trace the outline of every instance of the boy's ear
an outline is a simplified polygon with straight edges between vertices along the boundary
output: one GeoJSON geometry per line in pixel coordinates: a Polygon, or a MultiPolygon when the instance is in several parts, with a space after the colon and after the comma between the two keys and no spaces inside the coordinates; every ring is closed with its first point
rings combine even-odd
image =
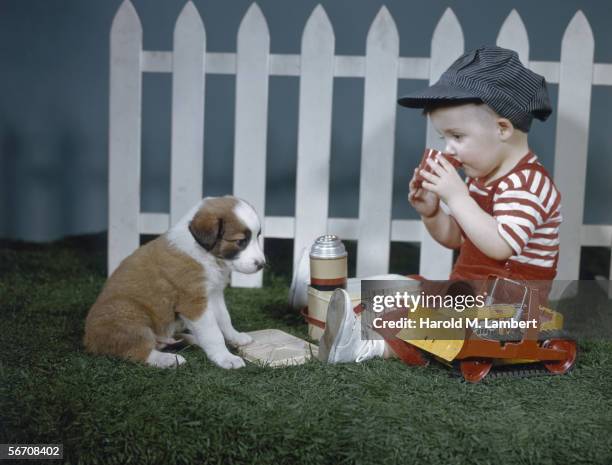
{"type": "Polygon", "coordinates": [[[512,135],[514,131],[514,127],[512,123],[508,119],[504,118],[498,118],[496,122],[497,124],[497,128],[499,136],[501,141],[507,141],[512,135]]]}

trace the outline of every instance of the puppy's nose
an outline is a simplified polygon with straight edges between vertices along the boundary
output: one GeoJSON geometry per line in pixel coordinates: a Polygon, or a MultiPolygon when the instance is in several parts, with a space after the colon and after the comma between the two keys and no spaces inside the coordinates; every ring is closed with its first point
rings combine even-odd
{"type": "Polygon", "coordinates": [[[265,265],[265,259],[263,260],[256,260],[255,263],[256,266],[258,271],[262,269],[265,265]]]}

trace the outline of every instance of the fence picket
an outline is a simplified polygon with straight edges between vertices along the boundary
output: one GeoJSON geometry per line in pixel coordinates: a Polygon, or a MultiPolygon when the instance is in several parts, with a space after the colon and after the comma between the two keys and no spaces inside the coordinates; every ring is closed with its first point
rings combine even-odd
{"type": "Polygon", "coordinates": [[[304,248],[308,247],[318,235],[326,233],[328,228],[328,209],[332,107],[335,39],[333,29],[323,7],[319,4],[314,10],[307,22],[303,33],[301,51],[301,72],[300,85],[296,188],[295,221],[293,263],[295,268],[304,248]]]}
{"type": "Polygon", "coordinates": [[[202,197],[204,108],[206,35],[201,18],[193,3],[189,1],[182,10],[176,23],[174,35],[172,98],[171,170],[170,225],[174,224],[196,204],[202,197]]]}
{"type": "MultiPolygon", "coordinates": [[[[396,25],[385,6],[380,10],[368,33],[366,56],[335,55],[333,28],[322,6],[315,7],[304,29],[301,54],[269,54],[270,39],[267,24],[257,4],[252,4],[239,25],[237,53],[206,53],[205,28],[195,6],[189,0],[176,22],[173,51],[142,51],[142,29],[138,15],[130,0],[124,0],[116,13],[110,33],[109,196],[108,273],[112,272],[124,258],[139,246],[139,233],[159,234],[201,197],[205,74],[236,74],[234,194],[249,200],[261,215],[269,237],[295,238],[295,257],[318,233],[326,231],[359,241],[357,272],[360,276],[388,271],[390,240],[413,241],[421,239],[421,274],[434,280],[447,278],[453,255],[430,238],[419,221],[391,220],[391,196],[397,79],[423,79],[428,73],[431,84],[464,50],[463,31],[450,7],[445,11],[433,33],[430,58],[400,57],[396,25]],[[328,218],[329,172],[333,77],[365,78],[359,219],[328,218]],[[300,99],[295,217],[265,217],[265,187],[268,83],[270,75],[300,76],[300,99]],[[171,213],[140,213],[141,105],[142,72],[173,73],[171,213]]],[[[585,14],[578,10],[563,35],[561,61],[529,61],[529,42],[524,23],[516,10],[511,11],[500,29],[496,43],[517,51],[523,63],[546,77],[550,83],[559,83],[554,178],[562,193],[564,221],[561,227],[561,251],[558,279],[577,279],[581,245],[611,246],[612,225],[583,225],[583,212],[591,90],[593,85],[612,85],[612,64],[593,62],[594,40],[585,14]]],[[[249,276],[233,274],[232,284],[242,286],[261,286],[261,273],[249,276]]],[[[426,145],[442,149],[431,125],[427,125],[426,145]]],[[[607,287],[612,299],[612,286],[607,287]]]]}
{"type": "Polygon", "coordinates": [[[594,41],[590,25],[582,12],[578,11],[570,22],[563,36],[561,50],[555,153],[554,179],[562,195],[562,212],[564,219],[560,227],[560,256],[558,266],[558,280],[576,280],[579,275],[581,237],[585,188],[585,182],[575,182],[586,179],[586,169],[594,50],[594,41]]]}
{"type": "MultiPolygon", "coordinates": [[[[235,142],[233,184],[233,194],[250,202],[262,219],[265,214],[266,150],[267,136],[268,91],[269,75],[269,56],[270,38],[267,23],[258,5],[254,2],[245,15],[240,25],[237,38],[235,125],[235,142]]],[[[262,271],[251,275],[232,273],[232,285],[243,287],[260,287],[262,282],[262,271]]],[[[262,241],[266,232],[262,230],[262,241]]]]}
{"type": "Polygon", "coordinates": [[[125,0],[118,9],[112,24],[110,38],[110,97],[109,120],[109,189],[108,274],[110,275],[123,259],[134,251],[139,245],[139,230],[141,171],[141,110],[142,76],[140,62],[142,47],[142,27],[137,13],[130,0],[125,0]]]}
{"type": "MultiPolygon", "coordinates": [[[[443,72],[464,52],[464,37],[460,24],[451,8],[447,8],[437,25],[434,31],[432,38],[430,68],[430,84],[435,83],[443,72]]],[[[451,270],[453,257],[452,250],[443,247],[434,240],[421,222],[422,233],[421,238],[419,273],[426,278],[443,280],[448,278],[451,270]]],[[[427,121],[426,146],[443,151],[444,147],[430,121],[427,121]]]]}
{"type": "Polygon", "coordinates": [[[529,41],[527,32],[524,24],[520,16],[514,8],[507,17],[499,31],[496,43],[498,46],[514,50],[518,53],[520,61],[522,62],[524,66],[529,67],[529,41]]]}
{"type": "Polygon", "coordinates": [[[374,20],[368,33],[366,45],[366,63],[360,185],[359,220],[359,234],[357,256],[357,276],[365,276],[388,272],[390,248],[394,145],[398,72],[399,68],[399,37],[395,23],[387,8],[383,6],[374,20]]]}

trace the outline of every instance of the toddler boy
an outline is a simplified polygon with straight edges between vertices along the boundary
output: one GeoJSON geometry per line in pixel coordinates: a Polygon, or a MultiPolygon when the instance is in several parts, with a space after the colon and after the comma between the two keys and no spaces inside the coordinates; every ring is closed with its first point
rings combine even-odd
{"type": "MultiPolygon", "coordinates": [[[[548,173],[529,149],[528,134],[533,118],[546,120],[552,111],[544,78],[524,67],[519,60],[516,52],[498,47],[483,47],[462,55],[442,75],[438,82],[426,89],[400,98],[397,102],[402,106],[422,109],[446,144],[444,152],[452,154],[462,165],[466,178],[462,180],[450,162],[441,157],[429,161],[431,172],[421,170],[419,174],[424,178],[421,187],[416,182],[417,168],[409,185],[409,202],[419,213],[428,231],[436,241],[446,247],[460,250],[449,280],[486,280],[490,275],[545,283],[540,289],[541,298],[546,299],[551,281],[555,277],[559,251],[560,195],[548,173]]],[[[360,316],[353,312],[348,294],[339,288],[333,295],[328,309],[325,333],[321,339],[319,359],[331,363],[361,361],[377,356],[396,355],[413,364],[418,354],[409,345],[391,335],[382,335],[386,340],[361,340],[360,316]]]]}

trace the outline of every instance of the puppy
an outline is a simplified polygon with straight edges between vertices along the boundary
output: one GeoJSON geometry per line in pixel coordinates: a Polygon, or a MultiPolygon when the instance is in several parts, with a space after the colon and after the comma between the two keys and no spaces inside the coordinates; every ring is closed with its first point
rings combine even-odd
{"type": "Polygon", "coordinates": [[[234,329],[224,300],[224,289],[228,284],[231,271],[255,273],[265,265],[265,259],[261,246],[261,223],[254,209],[245,201],[231,196],[205,198],[165,234],[141,247],[123,261],[110,277],[88,314],[85,325],[84,345],[87,351],[96,354],[106,354],[142,362],[159,367],[172,367],[185,363],[183,356],[157,350],[176,341],[173,336],[179,327],[184,326],[192,332],[187,338],[202,348],[211,361],[222,368],[239,368],[245,365],[243,359],[231,353],[225,345],[238,346],[251,343],[251,337],[234,329]]]}

